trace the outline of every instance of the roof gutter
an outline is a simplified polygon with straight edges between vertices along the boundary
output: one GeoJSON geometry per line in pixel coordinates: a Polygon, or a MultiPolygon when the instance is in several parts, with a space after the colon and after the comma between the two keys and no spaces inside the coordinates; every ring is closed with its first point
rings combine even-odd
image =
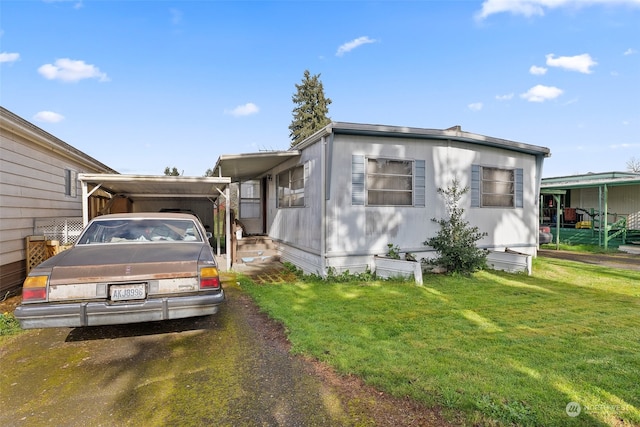
{"type": "Polygon", "coordinates": [[[378,136],[382,135],[402,138],[419,139],[451,140],[487,146],[499,148],[545,157],[550,157],[550,150],[549,148],[471,133],[460,130],[459,126],[443,130],[379,125],[368,125],[349,123],[335,122],[323,129],[339,134],[369,136],[378,136]]]}

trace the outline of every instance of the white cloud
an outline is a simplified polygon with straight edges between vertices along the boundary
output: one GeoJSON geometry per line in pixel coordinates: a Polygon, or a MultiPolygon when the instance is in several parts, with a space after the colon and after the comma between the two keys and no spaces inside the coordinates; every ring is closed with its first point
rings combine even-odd
{"type": "Polygon", "coordinates": [[[248,116],[259,112],[259,107],[253,103],[249,103],[235,107],[233,110],[225,110],[225,114],[228,114],[237,117],[248,116]]]}
{"type": "Polygon", "coordinates": [[[496,95],[496,97],[495,98],[500,101],[505,101],[510,100],[512,99],[514,95],[513,93],[508,93],[510,94],[500,95],[496,95]]]}
{"type": "Polygon", "coordinates": [[[536,85],[528,90],[527,92],[520,95],[521,98],[525,99],[530,102],[543,102],[547,100],[554,99],[561,95],[564,91],[556,87],[540,85],[536,85]]]}
{"type": "Polygon", "coordinates": [[[550,54],[546,55],[546,65],[553,67],[558,67],[572,71],[577,71],[582,73],[589,74],[593,71],[590,68],[598,64],[591,57],[590,55],[585,53],[580,55],[572,56],[562,56],[555,58],[555,54],[550,54]]]}
{"type": "Polygon", "coordinates": [[[20,59],[20,54],[18,53],[11,53],[1,52],[0,55],[0,63],[10,62],[14,62],[20,59]]]}
{"type": "Polygon", "coordinates": [[[638,51],[632,48],[629,48],[622,54],[626,56],[636,54],[637,52],[638,51]]]}
{"type": "Polygon", "coordinates": [[[482,20],[494,14],[503,13],[510,13],[514,15],[522,15],[526,17],[539,16],[544,16],[545,10],[566,7],[577,8],[600,4],[605,6],[618,5],[640,6],[640,0],[485,0],[480,11],[476,13],[476,19],[482,20]]]}
{"type": "Polygon", "coordinates": [[[478,111],[482,110],[483,106],[483,103],[481,102],[475,102],[477,103],[472,103],[468,105],[468,108],[473,111],[478,111]]]}
{"type": "Polygon", "coordinates": [[[336,56],[341,56],[362,45],[377,42],[377,40],[368,38],[367,36],[362,36],[346,43],[345,43],[339,47],[336,53],[336,56]]]}
{"type": "Polygon", "coordinates": [[[546,74],[548,68],[532,65],[529,70],[530,74],[537,75],[542,75],[546,74]]]}
{"type": "Polygon", "coordinates": [[[41,122],[52,123],[56,123],[60,122],[66,118],[62,115],[54,112],[48,111],[41,111],[36,114],[33,118],[36,121],[41,122]]]}
{"type": "Polygon", "coordinates": [[[102,82],[110,81],[109,80],[108,76],[93,65],[87,64],[81,60],[73,60],[66,58],[61,59],[56,59],[55,64],[45,64],[38,68],[38,72],[47,79],[52,80],[60,80],[66,82],[75,82],[84,79],[95,78],[102,82]]]}

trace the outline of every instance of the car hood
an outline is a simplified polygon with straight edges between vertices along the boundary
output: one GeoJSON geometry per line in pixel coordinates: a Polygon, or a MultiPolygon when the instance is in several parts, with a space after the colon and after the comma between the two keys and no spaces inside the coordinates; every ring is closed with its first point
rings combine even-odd
{"type": "Polygon", "coordinates": [[[160,244],[122,244],[91,246],[75,246],[45,261],[37,268],[50,270],[50,284],[63,284],[110,281],[131,281],[168,278],[188,277],[198,275],[198,261],[203,250],[203,245],[198,244],[172,243],[160,244]]]}

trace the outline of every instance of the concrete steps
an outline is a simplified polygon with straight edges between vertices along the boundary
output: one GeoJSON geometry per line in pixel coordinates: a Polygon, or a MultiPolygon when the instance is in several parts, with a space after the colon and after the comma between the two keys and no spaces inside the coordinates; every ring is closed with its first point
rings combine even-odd
{"type": "Polygon", "coordinates": [[[276,261],[279,261],[278,246],[267,236],[243,236],[241,239],[237,240],[237,263],[248,264],[252,264],[276,261]]]}

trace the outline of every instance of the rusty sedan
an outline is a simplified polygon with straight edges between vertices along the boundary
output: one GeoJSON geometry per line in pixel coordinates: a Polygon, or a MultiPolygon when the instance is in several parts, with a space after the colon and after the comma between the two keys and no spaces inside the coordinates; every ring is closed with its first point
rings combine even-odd
{"type": "Polygon", "coordinates": [[[43,262],[31,271],[23,284],[22,301],[14,312],[23,329],[54,327],[77,327],[144,322],[215,314],[225,297],[220,281],[218,268],[205,229],[194,215],[176,213],[136,213],[99,216],[90,221],[72,247],[43,262]]]}

